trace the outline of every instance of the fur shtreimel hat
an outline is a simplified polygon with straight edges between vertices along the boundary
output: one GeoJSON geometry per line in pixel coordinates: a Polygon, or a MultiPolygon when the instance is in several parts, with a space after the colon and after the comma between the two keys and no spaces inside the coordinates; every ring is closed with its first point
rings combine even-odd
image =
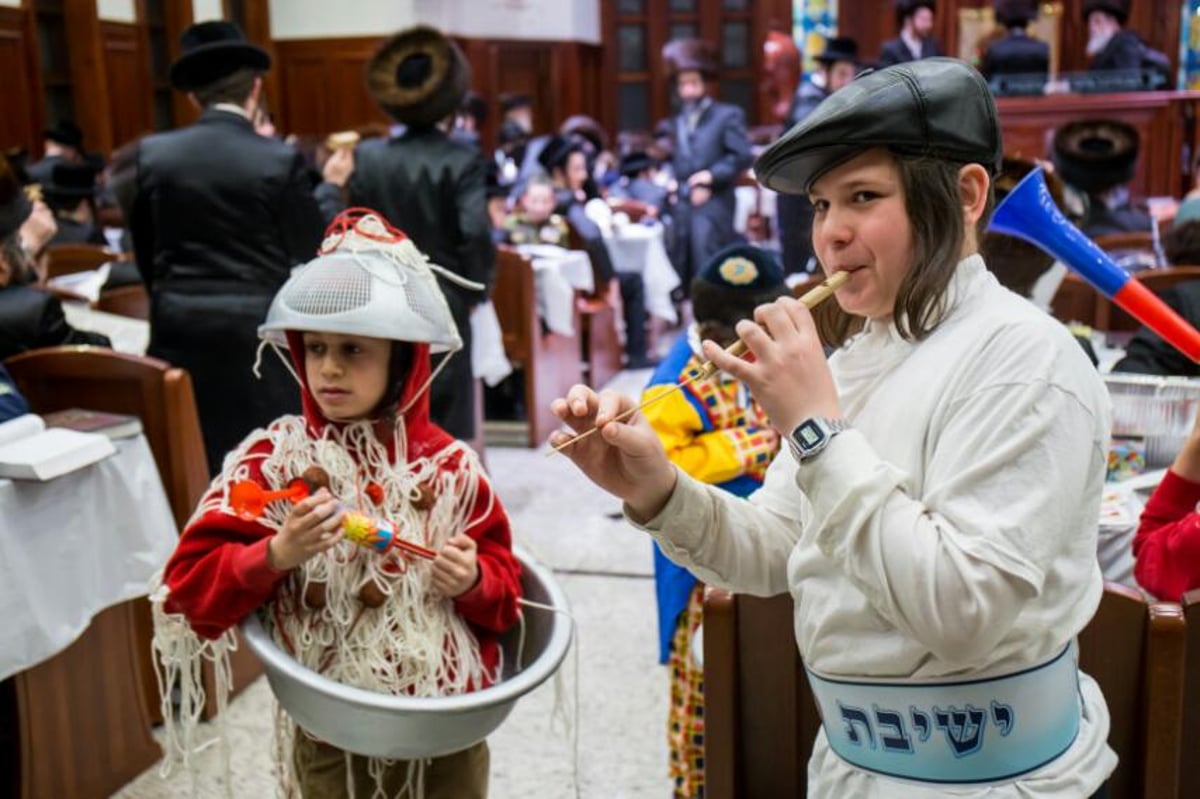
{"type": "Polygon", "coordinates": [[[732,327],[738,321],[752,317],[754,308],[788,294],[783,271],[775,255],[767,250],[739,243],[726,248],[715,254],[692,281],[691,290],[694,317],[698,323],[715,322],[732,327]]]}
{"type": "Polygon", "coordinates": [[[181,56],[170,66],[169,78],[173,87],[179,91],[190,92],[210,84],[242,68],[248,68],[263,72],[269,69],[271,60],[267,51],[248,42],[240,28],[235,23],[224,21],[209,21],[191,25],[181,34],[180,43],[181,56]]]}
{"type": "Polygon", "coordinates": [[[663,47],[662,56],[668,73],[672,79],[686,71],[698,71],[707,81],[717,76],[719,60],[715,49],[710,43],[700,39],[693,38],[668,41],[663,47]]]}
{"type": "Polygon", "coordinates": [[[470,68],[459,48],[439,31],[427,26],[417,26],[397,33],[381,45],[366,66],[368,92],[385,112],[399,122],[412,127],[429,127],[455,112],[469,88],[471,79],[470,68]]]}
{"type": "Polygon", "coordinates": [[[1038,0],[994,0],[993,7],[994,16],[997,22],[1005,27],[1023,27],[1027,25],[1038,17],[1038,0]]]}
{"type": "Polygon", "coordinates": [[[32,206],[22,186],[11,168],[6,158],[0,158],[0,240],[6,239],[18,230],[32,211],[32,206]]]}
{"type": "Polygon", "coordinates": [[[1056,170],[1064,182],[1082,191],[1098,193],[1129,182],[1134,175],[1139,149],[1140,139],[1137,130],[1128,124],[1114,120],[1079,120],[1060,127],[1055,134],[1053,144],[1053,160],[1056,170]]]}
{"type": "Polygon", "coordinates": [[[1128,19],[1130,8],[1130,0],[1084,0],[1082,7],[1082,15],[1085,22],[1090,14],[1094,11],[1106,12],[1116,18],[1121,25],[1125,25],[1128,19]]]}

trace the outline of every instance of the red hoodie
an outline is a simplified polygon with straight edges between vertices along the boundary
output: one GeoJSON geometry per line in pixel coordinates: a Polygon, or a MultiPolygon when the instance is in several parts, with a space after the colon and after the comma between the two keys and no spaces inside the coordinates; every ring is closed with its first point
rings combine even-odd
{"type": "Polygon", "coordinates": [[[1188,480],[1169,470],[1150,498],[1142,513],[1133,548],[1136,559],[1135,576],[1140,586],[1161,600],[1178,602],[1184,593],[1200,586],[1200,516],[1197,512],[1197,504],[1200,500],[1200,484],[1188,480]]]}
{"type": "MultiPolygon", "coordinates": [[[[214,509],[194,519],[186,528],[164,571],[164,582],[170,591],[164,609],[183,614],[197,634],[213,639],[272,598],[289,573],[275,570],[267,561],[267,545],[274,531],[267,526],[214,509]]],[[[520,590],[520,565],[512,553],[510,523],[498,500],[493,500],[491,485],[480,472],[477,500],[469,518],[472,525],[467,533],[476,541],[480,579],[472,589],[454,599],[455,610],[468,624],[477,639],[485,673],[492,673],[498,660],[498,636],[516,623],[520,590]]],[[[453,443],[454,439],[430,420],[427,387],[404,414],[409,459],[432,456],[453,443]]],[[[304,384],[302,395],[304,416],[309,435],[316,439],[330,422],[322,414],[307,385],[301,336],[288,332],[292,360],[304,384]]],[[[398,405],[403,408],[425,384],[430,374],[429,346],[417,343],[398,405]]],[[[285,487],[269,484],[260,470],[261,457],[272,450],[269,441],[255,444],[241,461],[250,478],[269,491],[285,487]]],[[[396,451],[391,425],[378,422],[374,431],[393,459],[396,451]]],[[[205,500],[220,496],[227,489],[223,477],[216,478],[205,500]]],[[[447,471],[461,468],[461,458],[451,458],[442,466],[447,471]]]]}

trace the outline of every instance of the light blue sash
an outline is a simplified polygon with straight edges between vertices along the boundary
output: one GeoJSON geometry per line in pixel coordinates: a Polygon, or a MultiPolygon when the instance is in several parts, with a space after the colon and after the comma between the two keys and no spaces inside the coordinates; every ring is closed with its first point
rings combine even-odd
{"type": "Polygon", "coordinates": [[[825,678],[808,670],[809,680],[823,719],[826,736],[833,751],[855,767],[889,776],[929,783],[975,783],[1006,782],[1045,765],[1067,751],[1078,734],[1082,711],[1075,644],[1071,644],[1049,661],[1013,674],[984,679],[936,682],[882,682],[825,678]]]}

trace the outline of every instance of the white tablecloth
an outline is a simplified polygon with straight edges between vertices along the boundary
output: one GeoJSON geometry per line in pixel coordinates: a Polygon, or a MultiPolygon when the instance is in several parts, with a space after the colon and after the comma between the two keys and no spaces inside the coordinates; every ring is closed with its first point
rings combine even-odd
{"type": "Polygon", "coordinates": [[[665,246],[663,228],[659,222],[648,224],[632,224],[615,227],[612,234],[604,237],[615,270],[622,272],[639,272],[643,276],[647,312],[674,325],[678,320],[674,304],[671,299],[671,292],[680,285],[680,279],[669,259],[665,246]]]}
{"type": "Polygon", "coordinates": [[[48,482],[0,480],[0,629],[0,681],[57,654],[83,633],[96,613],[125,600],[146,594],[149,578],[164,565],[176,543],[177,529],[145,436],[116,440],[117,453],[105,460],[48,482]]]}
{"type": "Polygon", "coordinates": [[[590,294],[595,288],[591,263],[585,251],[569,250],[554,245],[530,244],[516,247],[520,253],[530,258],[535,275],[535,285],[538,314],[550,331],[567,336],[574,336],[573,315],[576,289],[590,294]]]}
{"type": "Polygon", "coordinates": [[[139,355],[144,355],[148,346],[150,332],[148,321],[141,320],[92,309],[86,304],[75,302],[65,302],[63,307],[66,320],[73,328],[100,333],[109,337],[115,351],[139,355]]]}

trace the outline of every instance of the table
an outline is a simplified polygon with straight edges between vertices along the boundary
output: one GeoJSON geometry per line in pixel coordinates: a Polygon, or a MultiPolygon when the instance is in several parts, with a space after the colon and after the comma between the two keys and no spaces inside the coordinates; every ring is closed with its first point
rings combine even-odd
{"type": "Polygon", "coordinates": [[[519,253],[530,258],[535,277],[537,308],[539,316],[550,331],[567,336],[574,336],[573,316],[576,290],[591,294],[595,288],[591,263],[585,251],[569,250],[554,245],[538,244],[527,244],[516,247],[519,253]]]}
{"type": "Polygon", "coordinates": [[[109,337],[115,351],[139,355],[145,355],[149,343],[150,329],[147,321],[109,313],[91,308],[86,303],[74,302],[63,302],[63,308],[66,321],[74,328],[100,333],[109,337]]]}
{"type": "Polygon", "coordinates": [[[679,321],[670,293],[681,284],[679,276],[670,261],[664,243],[664,230],[662,224],[656,221],[650,224],[641,223],[614,226],[611,233],[605,233],[604,240],[615,270],[619,272],[637,272],[642,274],[645,291],[647,313],[673,324],[679,321]]]}
{"type": "Polygon", "coordinates": [[[142,685],[142,676],[133,631],[135,613],[152,575],[161,568],[176,544],[176,526],[145,436],[116,440],[116,455],[46,483],[0,480],[0,617],[0,679],[12,677],[0,685],[14,700],[10,708],[0,702],[0,723],[18,742],[21,797],[106,797],[154,763],[162,753],[153,740],[142,685]]]}

